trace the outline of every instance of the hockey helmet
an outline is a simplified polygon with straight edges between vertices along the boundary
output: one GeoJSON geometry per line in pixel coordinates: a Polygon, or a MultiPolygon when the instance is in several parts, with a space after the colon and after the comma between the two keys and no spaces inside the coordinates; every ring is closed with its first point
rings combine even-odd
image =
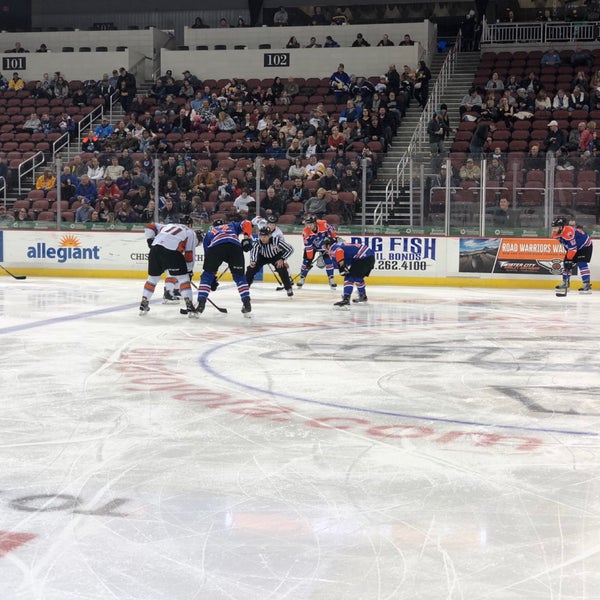
{"type": "Polygon", "coordinates": [[[330,237],[326,237],[323,241],[323,247],[328,248],[330,247],[338,241],[333,237],[329,236],[330,237]]]}
{"type": "Polygon", "coordinates": [[[225,222],[221,219],[217,219],[213,221],[212,226],[215,227],[222,226],[224,223],[225,222]]]}
{"type": "Polygon", "coordinates": [[[312,215],[310,215],[306,217],[304,221],[307,224],[311,224],[316,223],[317,219],[316,216],[312,215]]]}
{"type": "Polygon", "coordinates": [[[186,215],[180,219],[182,225],[184,225],[190,227],[193,225],[193,220],[190,216],[186,215]]]}
{"type": "Polygon", "coordinates": [[[278,221],[278,219],[276,215],[269,215],[267,219],[268,223],[277,223],[278,221]]]}
{"type": "Polygon", "coordinates": [[[562,227],[560,228],[567,226],[569,222],[567,221],[569,220],[564,217],[557,217],[552,221],[551,225],[553,228],[556,227],[562,227]]]}
{"type": "Polygon", "coordinates": [[[271,231],[268,227],[262,227],[259,231],[259,236],[270,236],[272,232],[271,231]]]}
{"type": "Polygon", "coordinates": [[[198,230],[196,230],[195,233],[197,241],[197,244],[203,243],[202,242],[204,238],[204,234],[202,231],[198,230]]]}

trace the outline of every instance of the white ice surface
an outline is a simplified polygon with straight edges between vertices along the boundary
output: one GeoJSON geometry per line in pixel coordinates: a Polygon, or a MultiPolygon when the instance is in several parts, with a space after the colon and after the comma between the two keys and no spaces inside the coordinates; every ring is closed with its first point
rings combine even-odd
{"type": "Polygon", "coordinates": [[[225,282],[210,298],[230,311],[226,316],[208,306],[198,322],[179,315],[178,306],[160,304],[161,285],[146,317],[137,316],[143,281],[29,278],[21,283],[2,276],[0,286],[0,600],[600,600],[600,293],[556,298],[552,290],[368,287],[370,302],[341,312],[331,307],[340,294],[310,282],[290,300],[272,284],[254,284],[252,319],[244,319],[234,285],[225,282]]]}

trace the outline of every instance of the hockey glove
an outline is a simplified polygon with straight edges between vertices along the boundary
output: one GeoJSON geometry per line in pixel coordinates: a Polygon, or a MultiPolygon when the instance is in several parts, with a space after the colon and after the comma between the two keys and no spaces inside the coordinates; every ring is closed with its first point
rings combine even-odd
{"type": "Polygon", "coordinates": [[[211,291],[216,291],[219,285],[219,282],[217,281],[217,277],[215,276],[212,281],[210,287],[211,291]]]}
{"type": "Polygon", "coordinates": [[[244,238],[241,243],[242,249],[245,252],[249,252],[252,248],[252,241],[248,238],[244,238]]]}
{"type": "Polygon", "coordinates": [[[147,244],[149,248],[151,248],[153,243],[153,239],[147,239],[147,244]]]}
{"type": "Polygon", "coordinates": [[[568,260],[564,260],[563,263],[563,271],[568,272],[572,271],[573,267],[574,269],[575,263],[572,261],[568,260]]]}

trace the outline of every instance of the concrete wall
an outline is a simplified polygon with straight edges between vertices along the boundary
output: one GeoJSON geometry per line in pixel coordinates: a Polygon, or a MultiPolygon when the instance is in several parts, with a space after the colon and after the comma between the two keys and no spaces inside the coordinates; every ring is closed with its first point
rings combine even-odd
{"type": "MultiPolygon", "coordinates": [[[[27,70],[22,73],[26,80],[40,78],[41,73],[59,70],[66,74],[67,79],[87,79],[119,67],[124,66],[134,71],[138,71],[137,75],[143,79],[150,79],[153,71],[159,67],[158,62],[161,48],[169,44],[171,37],[168,33],[155,29],[148,30],[116,31],[70,31],[2,33],[0,52],[13,48],[17,40],[29,53],[22,54],[6,54],[7,57],[26,57],[28,65],[27,70]],[[86,46],[94,49],[99,46],[107,46],[110,53],[78,53],[78,48],[86,46]],[[129,50],[128,54],[115,53],[117,46],[126,46],[129,50]],[[35,53],[43,42],[51,52],[47,53],[35,53]],[[73,47],[76,51],[72,53],[61,53],[63,47],[73,47]]],[[[3,67],[3,73],[10,70],[3,67]]]]}
{"type": "Polygon", "coordinates": [[[265,67],[265,54],[274,53],[269,50],[259,50],[191,51],[174,51],[162,50],[161,55],[162,72],[171,69],[176,77],[181,78],[184,70],[188,69],[200,79],[219,79],[229,77],[249,78],[296,77],[329,77],[337,68],[339,63],[344,63],[346,73],[367,76],[376,76],[387,72],[389,63],[395,63],[400,72],[404,64],[414,67],[424,52],[420,45],[405,47],[367,48],[298,49],[290,51],[275,51],[276,54],[289,52],[289,67],[265,67]]]}

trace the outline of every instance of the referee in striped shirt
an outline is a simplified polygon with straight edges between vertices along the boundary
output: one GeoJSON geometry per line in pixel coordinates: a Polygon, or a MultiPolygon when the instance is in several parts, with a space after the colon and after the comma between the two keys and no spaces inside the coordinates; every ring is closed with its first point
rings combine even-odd
{"type": "Polygon", "coordinates": [[[254,243],[250,251],[249,258],[250,263],[246,271],[246,278],[249,286],[251,285],[257,272],[266,264],[271,264],[280,278],[281,282],[289,297],[293,296],[292,284],[287,267],[286,261],[293,252],[293,248],[281,237],[274,237],[271,231],[267,226],[260,229],[258,238],[254,243]]]}

